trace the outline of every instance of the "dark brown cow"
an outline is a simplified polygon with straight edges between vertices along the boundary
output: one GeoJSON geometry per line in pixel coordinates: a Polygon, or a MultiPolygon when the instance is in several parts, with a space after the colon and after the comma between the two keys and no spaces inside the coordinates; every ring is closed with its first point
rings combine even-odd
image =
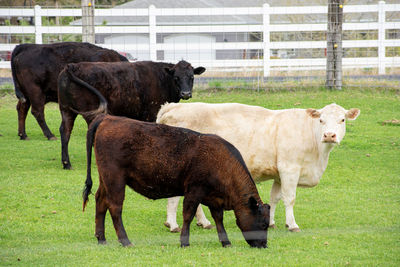
{"type": "Polygon", "coordinates": [[[100,244],[105,243],[104,222],[107,209],[110,212],[119,241],[125,246],[132,245],[125,231],[121,216],[126,184],[137,192],[151,199],[157,199],[184,195],[183,208],[183,225],[180,239],[182,247],[189,246],[189,232],[190,224],[200,203],[208,206],[215,221],[219,239],[224,247],[231,245],[223,225],[223,211],[234,209],[237,224],[249,245],[253,247],[267,247],[267,231],[269,224],[269,205],[262,203],[255,184],[238,150],[232,145],[218,136],[203,134],[186,129],[159,124],[139,121],[127,118],[107,115],[99,115],[90,125],[87,135],[87,177],[83,194],[83,209],[85,209],[92,186],[91,169],[91,161],[92,145],[94,144],[96,159],[99,175],[99,187],[96,194],[96,227],[95,234],[100,244]]]}
{"type": "Polygon", "coordinates": [[[92,112],[87,112],[99,108],[99,97],[94,95],[92,90],[88,90],[88,86],[96,88],[108,103],[108,113],[115,115],[124,116],[135,119],[152,122],[156,120],[157,113],[162,104],[166,102],[178,102],[182,99],[187,99],[191,97],[192,92],[194,75],[199,75],[205,71],[204,67],[193,68],[188,62],[180,61],[175,65],[167,63],[144,61],[132,63],[126,62],[104,63],[87,63],[69,64],[59,75],[59,105],[62,117],[60,129],[62,148],[62,162],[64,169],[71,169],[71,164],[69,159],[68,144],[76,117],[80,112],[88,124],[93,120],[92,112]]]}
{"type": "Polygon", "coordinates": [[[65,43],[45,44],[41,45],[33,44],[23,44],[16,46],[12,53],[11,62],[12,72],[15,88],[15,92],[18,99],[17,109],[18,113],[18,134],[21,140],[28,139],[25,129],[25,121],[30,106],[32,106],[31,111],[41,128],[45,136],[50,140],[55,140],[55,137],[48,127],[45,121],[44,110],[45,104],[49,102],[58,102],[57,91],[57,79],[60,72],[65,66],[68,63],[87,61],[128,61],[125,57],[112,50],[106,49],[87,43],[63,42],[65,43]]]}

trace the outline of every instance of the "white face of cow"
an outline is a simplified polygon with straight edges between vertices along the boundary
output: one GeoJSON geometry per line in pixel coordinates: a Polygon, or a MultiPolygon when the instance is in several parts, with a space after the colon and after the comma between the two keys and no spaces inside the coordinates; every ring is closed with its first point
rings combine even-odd
{"type": "Polygon", "coordinates": [[[333,103],[333,104],[328,105],[323,108],[319,110],[311,109],[307,109],[306,112],[313,118],[319,121],[317,136],[321,141],[322,143],[339,144],[345,136],[346,128],[346,120],[355,120],[358,116],[360,114],[360,110],[356,108],[353,108],[349,110],[346,110],[340,106],[333,103]]]}

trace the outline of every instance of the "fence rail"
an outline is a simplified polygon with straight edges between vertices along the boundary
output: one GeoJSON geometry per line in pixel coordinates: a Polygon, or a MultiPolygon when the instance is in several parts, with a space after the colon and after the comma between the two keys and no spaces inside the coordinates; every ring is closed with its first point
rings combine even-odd
{"type": "MultiPolygon", "coordinates": [[[[120,51],[133,50],[147,50],[151,60],[157,60],[157,51],[194,50],[199,51],[199,58],[190,60],[193,65],[201,65],[211,68],[241,68],[245,67],[262,68],[265,76],[270,76],[270,70],[281,70],[326,69],[326,57],[297,59],[291,58],[277,59],[262,55],[270,55],[271,49],[326,49],[326,41],[270,41],[270,34],[276,32],[307,32],[318,31],[327,32],[327,23],[287,24],[271,24],[270,19],[271,15],[306,14],[327,14],[328,6],[298,7],[270,7],[267,3],[260,7],[236,8],[170,8],[160,9],[153,6],[143,9],[95,9],[95,17],[131,17],[138,16],[147,17],[147,25],[136,26],[132,25],[120,26],[95,26],[95,34],[144,34],[149,36],[147,43],[98,43],[98,45],[120,51]],[[239,33],[262,33],[263,38],[258,41],[248,42],[213,42],[207,43],[185,42],[168,43],[157,41],[156,36],[161,33],[176,34],[239,33]],[[217,25],[213,24],[195,25],[161,25],[157,23],[157,19],[164,16],[222,16],[225,15],[231,16],[252,15],[257,15],[262,17],[259,23],[235,25],[217,25]],[[231,50],[259,50],[261,56],[256,59],[214,60],[201,60],[201,52],[208,51],[217,51],[231,50]]],[[[386,57],[386,47],[400,47],[400,39],[386,39],[386,30],[400,30],[400,21],[386,21],[386,12],[400,12],[400,4],[386,4],[382,1],[375,5],[364,5],[344,6],[343,13],[377,13],[379,21],[371,22],[343,23],[343,31],[375,30],[378,32],[376,40],[349,40],[343,41],[343,48],[376,48],[378,56],[353,58],[343,58],[343,68],[379,68],[379,74],[385,74],[386,68],[400,68],[400,56],[386,57]]],[[[35,26],[0,26],[0,35],[15,34],[35,34],[35,43],[42,44],[43,34],[83,34],[81,25],[57,26],[42,26],[42,17],[62,17],[69,16],[82,17],[81,9],[46,9],[36,5],[34,9],[0,8],[0,17],[35,17],[35,26]]],[[[17,44],[12,43],[0,43],[0,51],[12,51],[17,44]]],[[[0,68],[10,68],[10,64],[7,60],[0,63],[0,68]]]]}

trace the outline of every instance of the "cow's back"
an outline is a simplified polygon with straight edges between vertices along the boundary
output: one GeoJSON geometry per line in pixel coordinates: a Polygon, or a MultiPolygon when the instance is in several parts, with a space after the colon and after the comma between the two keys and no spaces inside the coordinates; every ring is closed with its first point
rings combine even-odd
{"type": "MultiPolygon", "coordinates": [[[[134,121],[126,118],[108,116],[101,123],[96,132],[94,145],[98,170],[100,174],[114,173],[113,177],[123,177],[127,184],[137,192],[147,197],[154,199],[162,197],[169,197],[168,192],[173,192],[178,195],[183,195],[183,185],[177,178],[182,170],[181,164],[185,161],[179,161],[173,157],[169,158],[169,162],[165,161],[164,153],[170,146],[169,138],[166,137],[161,140],[157,139],[157,131],[151,130],[151,127],[139,121],[134,121]],[[169,187],[162,184],[164,179],[169,180],[171,186],[169,187]],[[164,192],[165,195],[158,195],[157,192],[164,192]],[[162,169],[163,171],[162,176],[160,170],[162,169]]],[[[113,182],[118,184],[118,181],[113,182]]]]}
{"type": "Polygon", "coordinates": [[[99,47],[89,43],[63,42],[65,43],[45,44],[40,45],[34,44],[23,44],[19,45],[14,49],[11,62],[12,67],[15,72],[15,79],[20,84],[20,88],[24,95],[29,95],[29,90],[30,84],[34,83],[42,89],[42,91],[48,100],[57,102],[57,79],[59,74],[66,64],[70,63],[85,62],[110,61],[127,61],[127,59],[115,51],[99,47]]]}
{"type": "MultiPolygon", "coordinates": [[[[162,69],[173,64],[158,63],[145,61],[132,63],[126,62],[84,62],[68,65],[75,76],[87,82],[98,90],[108,100],[108,109],[110,114],[127,117],[144,121],[155,121],[158,110],[161,105],[168,101],[174,101],[178,102],[179,98],[171,98],[170,88],[172,80],[168,80],[166,72],[162,69]]],[[[85,88],[79,95],[88,93],[85,88]]],[[[90,102],[98,103],[96,99],[90,102]]],[[[61,91],[68,88],[60,88],[61,91]]]]}
{"type": "Polygon", "coordinates": [[[195,103],[170,103],[161,108],[158,115],[157,122],[187,128],[204,133],[209,133],[218,135],[230,142],[240,151],[254,179],[257,180],[272,179],[278,176],[276,165],[276,147],[275,142],[277,125],[274,118],[279,112],[270,110],[255,106],[251,106],[234,103],[217,104],[195,103]]]}
{"type": "Polygon", "coordinates": [[[116,52],[112,50],[106,49],[87,43],[81,43],[68,42],[64,43],[46,44],[41,45],[31,44],[23,44],[19,45],[14,49],[13,58],[19,60],[11,62],[19,68],[26,69],[46,71],[53,73],[56,76],[67,63],[107,61],[127,61],[127,59],[116,52]]]}
{"type": "Polygon", "coordinates": [[[302,171],[304,177],[316,177],[322,173],[326,166],[321,166],[319,159],[319,148],[314,135],[313,122],[312,118],[302,109],[271,110],[260,107],[234,103],[218,104],[194,103],[172,103],[163,106],[159,111],[157,122],[192,129],[200,132],[217,134],[233,144],[241,153],[253,177],[257,181],[269,179],[279,179],[279,169],[284,170],[292,169],[294,165],[302,171]]]}
{"type": "MultiPolygon", "coordinates": [[[[123,177],[128,185],[140,194],[153,199],[175,196],[184,194],[185,185],[192,182],[201,183],[210,183],[210,179],[216,184],[215,177],[210,177],[210,167],[219,162],[227,165],[232,154],[226,149],[221,153],[221,147],[227,147],[224,140],[216,136],[204,135],[187,129],[129,119],[124,117],[106,116],[97,129],[94,144],[99,173],[112,173],[114,177],[123,177]],[[115,175],[117,171],[122,173],[115,175]]],[[[220,183],[228,183],[223,178],[220,183]]]]}

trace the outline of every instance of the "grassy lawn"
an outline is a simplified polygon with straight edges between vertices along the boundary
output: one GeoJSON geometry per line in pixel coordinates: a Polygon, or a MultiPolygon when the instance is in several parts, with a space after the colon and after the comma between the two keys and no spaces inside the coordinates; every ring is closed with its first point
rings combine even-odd
{"type": "MultiPolygon", "coordinates": [[[[163,224],[166,217],[166,199],[150,201],[127,188],[123,217],[126,230],[135,247],[125,248],[119,245],[110,217],[106,216],[106,231],[108,246],[99,246],[94,235],[94,218],[95,206],[94,195],[90,196],[88,206],[83,214],[81,194],[86,174],[85,143],[86,124],[80,117],[76,122],[70,144],[70,154],[73,171],[62,170],[60,140],[47,142],[32,115],[28,114],[27,125],[28,141],[20,141],[17,132],[16,98],[12,95],[0,96],[0,193],[0,265],[43,266],[199,266],[323,266],[330,265],[387,266],[400,266],[400,125],[395,121],[400,119],[400,95],[399,91],[360,89],[336,91],[308,90],[276,92],[232,90],[196,91],[191,102],[239,102],[273,109],[321,107],[334,102],[346,108],[357,107],[362,110],[357,120],[347,124],[347,132],[342,144],[333,150],[327,170],[318,186],[310,189],[298,188],[295,209],[296,220],[302,230],[299,234],[286,231],[283,202],[278,205],[276,216],[277,229],[269,231],[268,249],[253,249],[248,246],[236,225],[232,210],[225,212],[225,226],[232,244],[232,248],[222,248],[215,230],[203,230],[192,223],[189,249],[180,249],[179,234],[172,234],[163,224]]],[[[59,137],[58,128],[61,120],[57,104],[47,104],[46,109],[46,119],[51,130],[59,137]]],[[[268,181],[257,185],[262,199],[269,203],[269,193],[272,183],[268,181]]],[[[94,192],[98,186],[97,172],[93,164],[94,192]]],[[[209,211],[205,209],[206,215],[212,221],[209,211]]],[[[180,211],[177,222],[182,223],[180,211]]]]}

